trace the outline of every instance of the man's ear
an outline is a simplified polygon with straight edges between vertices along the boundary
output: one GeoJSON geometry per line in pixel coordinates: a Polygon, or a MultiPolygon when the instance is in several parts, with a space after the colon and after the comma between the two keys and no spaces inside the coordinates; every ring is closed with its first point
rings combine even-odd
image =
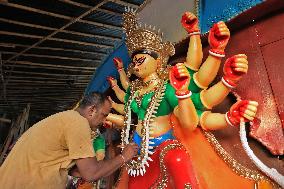
{"type": "Polygon", "coordinates": [[[97,111],[96,107],[93,105],[91,106],[89,106],[88,109],[88,114],[89,116],[93,116],[97,111]]]}

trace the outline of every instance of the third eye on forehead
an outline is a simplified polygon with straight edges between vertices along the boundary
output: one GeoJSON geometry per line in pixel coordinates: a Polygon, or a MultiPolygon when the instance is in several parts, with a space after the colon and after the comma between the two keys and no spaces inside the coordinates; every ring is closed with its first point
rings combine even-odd
{"type": "Polygon", "coordinates": [[[146,61],[146,56],[142,56],[138,58],[135,56],[134,56],[132,61],[134,64],[135,65],[142,65],[140,64],[144,63],[145,59],[146,61]]]}

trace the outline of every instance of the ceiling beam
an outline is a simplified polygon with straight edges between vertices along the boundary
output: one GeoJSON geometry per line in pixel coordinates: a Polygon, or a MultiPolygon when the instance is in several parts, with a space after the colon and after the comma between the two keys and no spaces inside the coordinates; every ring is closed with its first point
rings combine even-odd
{"type": "Polygon", "coordinates": [[[47,73],[43,73],[33,72],[21,71],[9,70],[10,73],[23,73],[29,75],[37,75],[48,76],[52,76],[67,77],[71,77],[82,76],[89,77],[89,78],[93,76],[89,74],[63,74],[47,73]]]}
{"type": "Polygon", "coordinates": [[[96,70],[96,67],[85,67],[69,66],[54,64],[48,64],[38,63],[27,61],[9,61],[11,62],[4,65],[11,65],[9,64],[11,63],[15,63],[12,65],[22,65],[38,67],[45,67],[51,69],[49,68],[64,69],[76,69],[77,71],[80,70],[80,71],[93,72],[96,70]]]}
{"type": "Polygon", "coordinates": [[[25,105],[29,103],[33,106],[32,107],[44,105],[48,105],[49,106],[48,108],[52,107],[53,106],[58,107],[58,106],[74,104],[77,102],[76,99],[69,101],[71,100],[63,100],[65,101],[58,99],[60,100],[53,100],[37,101],[24,101],[20,102],[12,101],[8,104],[6,104],[0,105],[0,106],[5,107],[16,106],[25,105]]]}
{"type": "Polygon", "coordinates": [[[57,91],[51,92],[50,93],[42,92],[38,91],[38,92],[29,91],[29,93],[17,92],[19,93],[13,93],[9,92],[8,94],[12,96],[38,96],[42,97],[41,96],[49,97],[47,96],[68,96],[79,95],[83,95],[82,92],[83,91],[71,92],[73,93],[66,92],[62,91],[64,92],[57,91]]]}
{"type": "MultiPolygon", "coordinates": [[[[34,47],[37,46],[43,42],[51,38],[55,35],[71,25],[75,23],[87,15],[94,11],[102,5],[106,3],[107,1],[105,0],[103,1],[94,7],[85,12],[79,16],[75,18],[71,18],[69,22],[57,30],[53,32],[47,36],[41,39],[40,40],[29,47],[20,52],[7,60],[8,61],[10,61],[14,59],[23,54],[34,47]]],[[[9,75],[5,82],[5,85],[3,86],[7,86],[7,85],[9,81],[9,75]]],[[[11,75],[11,72],[8,74],[11,75]]],[[[12,69],[13,71],[13,68],[12,69]]]]}
{"type": "MultiPolygon", "coordinates": [[[[119,37],[105,36],[102,34],[103,35],[98,35],[89,33],[85,33],[76,31],[67,30],[63,30],[60,32],[70,34],[77,35],[85,37],[89,37],[93,38],[93,37],[101,39],[112,40],[119,41],[122,39],[119,37]]],[[[34,28],[47,30],[52,31],[54,31],[58,29],[59,28],[56,28],[45,26],[34,24],[27,23],[13,20],[2,18],[0,18],[0,21],[12,24],[14,24],[22,26],[30,27],[34,28]]]]}
{"type": "MultiPolygon", "coordinates": [[[[52,84],[62,84],[67,85],[69,84],[65,81],[43,81],[33,80],[35,81],[31,80],[23,80],[25,79],[20,80],[12,79],[14,80],[10,80],[12,85],[12,83],[15,84],[30,83],[36,84],[34,83],[49,84],[47,85],[52,84]]],[[[75,82],[71,84],[74,85],[85,85],[89,83],[87,82],[73,81],[75,82]]]]}
{"type": "MultiPolygon", "coordinates": [[[[61,97],[57,96],[45,97],[40,97],[36,98],[36,96],[29,96],[23,97],[23,95],[20,99],[16,97],[10,98],[8,98],[8,103],[9,101],[8,105],[15,104],[15,103],[19,104],[28,103],[44,103],[59,102],[57,101],[64,103],[77,102],[80,98],[81,96],[79,95],[75,96],[74,94],[74,97],[61,97]]],[[[3,104],[3,105],[7,105],[8,104],[3,104]]]]}
{"type": "MultiPolygon", "coordinates": [[[[44,86],[57,86],[66,87],[71,86],[69,87],[78,86],[85,86],[88,84],[86,83],[77,83],[79,84],[75,83],[74,84],[72,83],[73,84],[63,83],[41,83],[46,85],[44,86]]],[[[21,86],[22,88],[28,86],[38,86],[38,88],[40,88],[42,87],[38,85],[40,84],[33,82],[35,83],[29,83],[21,82],[13,83],[11,82],[7,88],[14,86],[19,86],[17,87],[21,86]]]]}
{"type": "Polygon", "coordinates": [[[6,118],[0,118],[0,122],[7,123],[11,123],[11,120],[6,118]]]}
{"type": "MultiPolygon", "coordinates": [[[[38,46],[32,48],[35,49],[41,49],[46,50],[61,51],[70,52],[74,53],[74,52],[78,53],[87,54],[98,55],[102,55],[104,56],[108,53],[101,52],[97,52],[81,50],[73,49],[60,48],[54,47],[38,46]]],[[[21,44],[8,43],[0,43],[0,46],[5,47],[12,48],[16,48],[17,46],[20,47],[26,47],[26,48],[30,46],[21,44]]]]}
{"type": "Polygon", "coordinates": [[[12,101],[8,103],[10,104],[0,104],[0,106],[5,107],[10,107],[16,105],[25,105],[29,103],[35,107],[37,105],[43,105],[45,104],[50,106],[51,107],[55,107],[64,105],[68,105],[74,103],[78,102],[77,101],[77,99],[73,99],[72,101],[64,101],[60,99],[56,100],[42,101],[28,101],[30,102],[26,101],[19,102],[17,101],[12,101]],[[57,102],[57,104],[54,104],[52,103],[57,102]],[[51,106],[52,105],[54,106],[51,106]]]}
{"type": "MultiPolygon", "coordinates": [[[[55,67],[51,67],[45,66],[47,67],[34,65],[28,65],[16,64],[14,65],[13,66],[19,68],[23,68],[40,69],[51,70],[55,70],[59,71],[58,70],[62,71],[62,70],[66,71],[71,72],[89,73],[91,75],[95,72],[92,70],[83,70],[71,68],[65,68],[55,67]]],[[[11,66],[13,65],[10,65],[6,63],[3,67],[7,70],[10,71],[8,70],[10,66],[11,66]]]]}
{"type": "MultiPolygon", "coordinates": [[[[28,57],[32,57],[49,58],[59,59],[68,60],[74,60],[86,62],[97,62],[101,60],[95,59],[86,59],[82,58],[68,57],[60,56],[48,55],[36,54],[26,53],[21,55],[22,56],[28,57]]],[[[1,51],[0,52],[3,54],[9,54],[13,55],[17,54],[17,52],[1,51]]],[[[3,61],[5,61],[4,59],[3,61]]]]}
{"type": "Polygon", "coordinates": [[[110,1],[117,4],[127,7],[131,7],[136,9],[140,7],[139,6],[135,4],[127,2],[126,2],[119,0],[108,0],[110,1]]]}
{"type": "Polygon", "coordinates": [[[85,90],[85,88],[74,88],[66,89],[64,88],[59,90],[58,88],[45,87],[39,88],[41,89],[27,88],[23,88],[17,87],[19,88],[10,88],[10,91],[9,89],[8,94],[11,93],[23,93],[21,94],[30,93],[38,94],[43,93],[53,93],[51,92],[58,93],[69,93],[71,94],[82,93],[83,96],[83,94],[85,90]]]}
{"type": "Polygon", "coordinates": [[[13,75],[9,77],[12,79],[22,79],[33,80],[48,81],[63,81],[61,82],[65,81],[64,82],[72,80],[76,80],[82,82],[90,82],[90,79],[80,78],[81,77],[77,78],[78,77],[72,78],[59,78],[43,77],[33,77],[19,76],[15,76],[13,75]]]}
{"type": "Polygon", "coordinates": [[[31,97],[30,99],[31,95],[25,95],[27,96],[23,95],[25,96],[21,96],[21,98],[19,98],[16,96],[10,96],[12,97],[8,99],[13,99],[20,102],[24,100],[28,100],[32,102],[40,100],[50,99],[55,100],[67,100],[65,99],[72,100],[76,100],[75,96],[74,98],[75,94],[74,96],[64,96],[66,95],[58,96],[32,96],[32,99],[31,97]]]}
{"type": "MultiPolygon", "coordinates": [[[[69,0],[57,0],[68,4],[69,4],[77,6],[82,8],[86,8],[88,9],[92,7],[93,6],[91,6],[77,2],[76,2],[69,0]]],[[[114,11],[107,10],[102,8],[98,8],[97,11],[103,12],[108,14],[112,14],[118,16],[122,16],[122,14],[114,11]]]]}
{"type": "MultiPolygon", "coordinates": [[[[96,44],[94,41],[93,43],[87,42],[73,40],[67,39],[56,38],[50,37],[47,39],[50,40],[59,42],[63,42],[88,46],[103,48],[113,48],[113,46],[111,45],[100,44],[96,44]]],[[[29,34],[21,33],[6,31],[0,31],[1,36],[2,35],[6,35],[22,37],[37,39],[41,39],[40,42],[44,37],[45,39],[45,36],[33,35],[29,34]]],[[[27,50],[25,48],[24,52],[25,51],[24,53],[19,52],[19,53],[11,58],[10,58],[11,60],[16,58],[17,57],[24,54],[27,50]]],[[[29,50],[33,48],[34,47],[30,46],[27,49],[29,50]]],[[[10,60],[6,60],[9,61],[11,61],[10,60]]]]}
{"type": "MultiPolygon", "coordinates": [[[[66,20],[72,20],[75,18],[68,16],[59,14],[46,11],[43,10],[30,7],[28,7],[23,5],[7,2],[9,3],[4,3],[0,1],[0,4],[11,7],[23,10],[41,14],[53,17],[60,18],[66,20]]],[[[81,17],[81,15],[78,17],[80,17],[76,22],[82,23],[86,23],[91,25],[98,26],[110,29],[122,30],[122,28],[121,27],[108,24],[104,24],[97,22],[85,20],[81,19],[97,9],[99,7],[107,2],[107,0],[104,1],[96,6],[91,8],[93,10],[91,11],[86,11],[88,12],[87,14],[83,13],[85,15],[81,17]]]]}

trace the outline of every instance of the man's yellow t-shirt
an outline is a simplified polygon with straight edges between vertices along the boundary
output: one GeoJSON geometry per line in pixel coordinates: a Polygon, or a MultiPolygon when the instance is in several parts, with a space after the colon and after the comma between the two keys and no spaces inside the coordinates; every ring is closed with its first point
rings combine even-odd
{"type": "Polygon", "coordinates": [[[93,157],[95,156],[91,138],[91,129],[87,120],[76,111],[68,110],[50,116],[35,124],[22,135],[15,145],[5,161],[0,168],[0,188],[7,189],[43,189],[47,188],[52,189],[62,189],[66,186],[68,169],[74,165],[74,161],[73,160],[82,158],[93,157]]]}

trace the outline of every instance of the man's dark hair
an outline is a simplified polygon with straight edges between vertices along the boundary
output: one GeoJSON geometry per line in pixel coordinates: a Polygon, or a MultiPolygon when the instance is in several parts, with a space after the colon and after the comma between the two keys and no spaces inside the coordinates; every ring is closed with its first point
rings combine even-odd
{"type": "Polygon", "coordinates": [[[83,97],[79,104],[79,108],[85,108],[89,106],[93,106],[93,105],[97,108],[98,108],[107,100],[109,100],[104,94],[96,92],[92,92],[88,94],[83,97]]]}

